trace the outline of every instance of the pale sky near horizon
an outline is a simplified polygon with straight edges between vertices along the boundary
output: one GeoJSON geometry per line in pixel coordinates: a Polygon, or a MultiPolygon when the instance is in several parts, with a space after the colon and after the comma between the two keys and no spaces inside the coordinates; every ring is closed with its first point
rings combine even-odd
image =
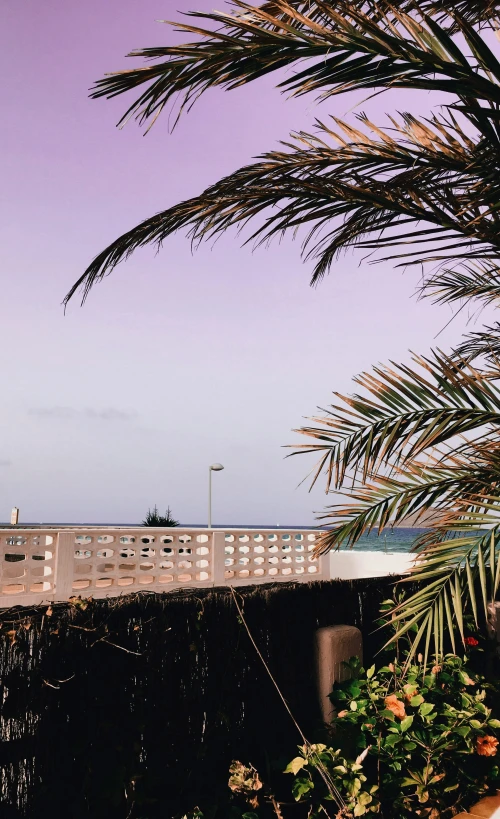
{"type": "MultiPolygon", "coordinates": [[[[322,491],[297,486],[314,464],[304,456],[285,460],[282,446],[298,440],[291,430],[331,399],[332,390],[351,391],[351,376],[379,361],[408,359],[408,348],[424,353],[435,343],[447,350],[465,327],[465,311],[433,342],[453,313],[414,298],[419,273],[394,271],[390,265],[373,266],[350,254],[340,259],[329,277],[316,290],[309,287],[312,263],[301,263],[299,242],[286,241],[254,252],[233,234],[193,253],[182,234],[167,241],[159,254],[148,248],[134,256],[93,292],[83,309],[74,301],[64,316],[61,301],[75,279],[106,244],[147,216],[193,194],[288,136],[291,129],[312,129],[315,116],[344,115],[354,101],[343,97],[318,107],[312,98],[287,101],[268,78],[234,92],[207,93],[171,135],[165,115],[146,137],[133,122],[120,132],[114,126],[129,99],[89,101],[88,88],[106,72],[134,64],[124,56],[134,48],[178,41],[179,36],[155,20],[179,18],[178,11],[212,9],[214,0],[88,0],[83,4],[72,0],[4,4],[0,42],[2,130],[1,260],[3,305],[0,327],[2,382],[0,457],[0,520],[7,520],[13,505],[21,507],[21,521],[139,522],[149,506],[170,507],[181,522],[206,522],[207,465],[218,460],[227,468],[214,477],[214,522],[311,525],[326,501],[322,491]]],[[[397,98],[379,97],[363,107],[381,121],[383,110],[412,105],[408,93],[397,98]]],[[[420,110],[426,110],[427,99],[419,98],[420,110]]]]}

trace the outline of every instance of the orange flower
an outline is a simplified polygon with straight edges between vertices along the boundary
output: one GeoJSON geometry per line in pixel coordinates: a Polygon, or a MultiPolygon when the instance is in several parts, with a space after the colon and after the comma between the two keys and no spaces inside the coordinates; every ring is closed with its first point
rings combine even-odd
{"type": "Polygon", "coordinates": [[[346,716],[348,712],[347,710],[343,710],[337,714],[337,716],[338,718],[342,718],[346,716]]]}
{"type": "Polygon", "coordinates": [[[476,750],[478,755],[487,756],[494,756],[497,752],[498,741],[494,736],[485,735],[485,736],[477,738],[476,743],[476,750]]]}
{"type": "Polygon", "coordinates": [[[432,669],[432,674],[436,675],[436,674],[440,673],[442,669],[440,665],[434,665],[432,669]]]}
{"type": "Polygon", "coordinates": [[[404,703],[400,700],[394,694],[386,697],[385,700],[385,705],[387,709],[391,711],[396,717],[402,720],[406,717],[406,713],[404,703]]]}

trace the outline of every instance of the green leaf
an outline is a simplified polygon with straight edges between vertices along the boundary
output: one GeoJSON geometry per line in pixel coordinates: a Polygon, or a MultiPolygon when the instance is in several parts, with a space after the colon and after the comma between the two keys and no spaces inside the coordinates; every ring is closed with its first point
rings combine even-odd
{"type": "Polygon", "coordinates": [[[401,731],[404,732],[408,730],[411,726],[413,722],[414,717],[412,716],[408,716],[402,720],[401,725],[401,731]]]}
{"type": "Polygon", "coordinates": [[[375,665],[373,665],[367,670],[367,674],[366,675],[368,680],[370,680],[373,676],[375,672],[375,665]]]}
{"type": "Polygon", "coordinates": [[[488,720],[488,726],[495,729],[500,729],[500,720],[496,719],[490,719],[492,720],[488,720]]]}
{"type": "Polygon", "coordinates": [[[297,774],[303,767],[307,765],[307,760],[302,757],[296,757],[288,764],[284,772],[287,773],[297,774]]]}
{"type": "Polygon", "coordinates": [[[292,787],[292,793],[296,801],[298,801],[306,794],[313,789],[314,789],[314,785],[312,781],[308,779],[297,777],[294,781],[292,787]]]}
{"type": "Polygon", "coordinates": [[[424,703],[420,706],[419,710],[419,714],[423,717],[427,716],[433,711],[434,707],[435,706],[431,703],[424,703]]]}
{"type": "Polygon", "coordinates": [[[384,742],[384,746],[389,747],[396,745],[400,740],[400,735],[398,734],[390,734],[385,738],[384,742]]]}
{"type": "Polygon", "coordinates": [[[424,698],[423,696],[419,694],[411,698],[410,703],[411,707],[417,707],[424,703],[424,698]]]}

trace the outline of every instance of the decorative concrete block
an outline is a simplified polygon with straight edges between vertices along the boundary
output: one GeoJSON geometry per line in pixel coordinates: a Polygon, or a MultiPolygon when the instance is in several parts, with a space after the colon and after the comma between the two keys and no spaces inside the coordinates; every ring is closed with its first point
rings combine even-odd
{"type": "Polygon", "coordinates": [[[355,655],[362,660],[362,634],[356,627],[345,625],[323,627],[316,632],[316,669],[319,699],[324,721],[330,723],[334,710],[328,696],[332,692],[333,683],[342,681],[348,678],[349,672],[342,664],[355,655]]]}

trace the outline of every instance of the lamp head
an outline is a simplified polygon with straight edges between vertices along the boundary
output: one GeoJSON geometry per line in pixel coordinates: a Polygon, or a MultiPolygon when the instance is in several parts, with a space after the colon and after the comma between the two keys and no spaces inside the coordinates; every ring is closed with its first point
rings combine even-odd
{"type": "Polygon", "coordinates": [[[209,468],[213,471],[220,471],[224,469],[224,467],[223,465],[219,463],[214,463],[216,464],[212,464],[209,468]]]}

